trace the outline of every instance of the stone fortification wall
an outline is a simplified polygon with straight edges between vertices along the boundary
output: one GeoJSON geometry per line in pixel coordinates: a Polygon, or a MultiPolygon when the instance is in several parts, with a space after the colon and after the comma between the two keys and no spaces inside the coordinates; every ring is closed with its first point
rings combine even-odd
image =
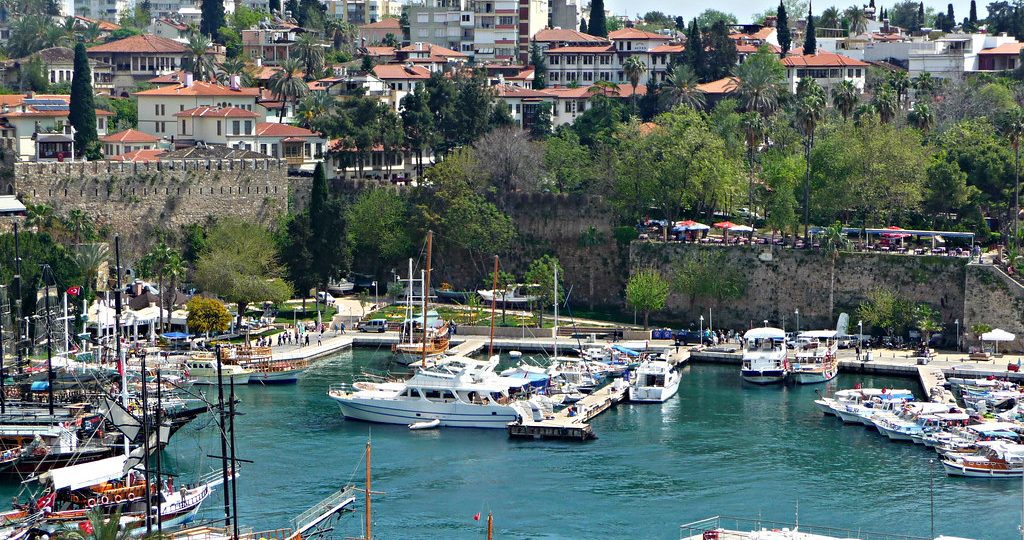
{"type": "Polygon", "coordinates": [[[171,229],[205,220],[210,216],[234,216],[267,224],[287,210],[291,188],[285,161],[269,159],[176,160],[142,163],[127,163],[102,161],[71,163],[16,163],[12,182],[5,187],[5,192],[18,194],[24,202],[51,204],[57,214],[64,214],[73,209],[85,210],[99,226],[109,226],[113,232],[129,237],[144,235],[158,229],[171,229]]]}
{"type": "Polygon", "coordinates": [[[859,253],[843,253],[836,260],[834,316],[829,317],[830,261],[821,251],[739,247],[705,246],[635,242],[631,245],[631,268],[654,266],[671,279],[687,259],[699,253],[712,254],[720,275],[743,275],[746,283],[739,298],[721,300],[689,296],[673,292],[669,298],[667,315],[683,324],[695,322],[702,313],[707,320],[709,307],[716,326],[739,328],[762,324],[765,319],[780,327],[784,316],[787,329],[795,329],[795,311],[800,310],[801,328],[835,328],[835,317],[844,312],[850,314],[850,333],[856,332],[856,308],[873,288],[887,288],[897,291],[903,298],[918,303],[928,303],[940,311],[943,325],[952,329],[955,320],[965,321],[965,277],[968,265],[965,259],[949,257],[924,257],[859,253]]]}
{"type": "MultiPolygon", "coordinates": [[[[976,324],[983,324],[1009,331],[1018,337],[1012,345],[1012,350],[1020,351],[1024,350],[1024,287],[997,268],[989,265],[970,265],[966,276],[965,287],[967,292],[964,309],[964,327],[966,343],[977,344],[976,336],[971,334],[970,327],[976,324]]],[[[1010,344],[1000,343],[1000,350],[1008,350],[1010,344]]]]}

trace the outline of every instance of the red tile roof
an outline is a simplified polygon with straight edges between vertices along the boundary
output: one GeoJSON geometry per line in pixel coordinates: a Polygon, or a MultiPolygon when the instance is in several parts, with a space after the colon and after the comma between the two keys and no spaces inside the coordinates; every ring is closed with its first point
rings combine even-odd
{"type": "Polygon", "coordinates": [[[184,31],[188,29],[188,25],[165,18],[161,18],[156,21],[157,22],[165,24],[174,28],[180,31],[184,31]]]}
{"type": "Polygon", "coordinates": [[[745,54],[753,54],[757,52],[761,47],[766,47],[774,53],[778,55],[781,51],[781,48],[772,44],[765,43],[761,45],[743,44],[737,44],[736,47],[738,53],[745,54]]]}
{"type": "Polygon", "coordinates": [[[550,98],[554,96],[543,91],[530,89],[512,85],[500,84],[493,87],[496,91],[498,96],[510,98],[550,98]]]}
{"type": "Polygon", "coordinates": [[[184,110],[173,115],[176,117],[192,117],[239,118],[258,118],[259,115],[251,111],[235,107],[218,107],[203,106],[184,110]]]}
{"type": "Polygon", "coordinates": [[[782,64],[787,67],[866,67],[870,64],[855,59],[834,53],[824,52],[820,52],[812,55],[795,55],[787,56],[781,60],[782,64]]]}
{"type": "Polygon", "coordinates": [[[369,46],[365,48],[369,56],[394,56],[396,53],[396,49],[393,47],[377,46],[369,46]]]}
{"type": "Polygon", "coordinates": [[[986,49],[979,51],[978,55],[1011,55],[1015,56],[1019,55],[1022,49],[1024,49],[1024,43],[1006,43],[993,48],[986,49]]]}
{"type": "Polygon", "coordinates": [[[431,75],[430,71],[425,68],[414,66],[408,67],[398,64],[381,64],[373,67],[373,74],[377,77],[384,80],[424,79],[429,79],[431,75]]]}
{"type": "Polygon", "coordinates": [[[75,16],[75,19],[87,25],[96,24],[101,31],[112,32],[121,29],[120,25],[111,22],[93,19],[81,16],[75,16]]]}
{"type": "Polygon", "coordinates": [[[263,137],[300,137],[304,138],[315,137],[319,137],[319,135],[307,129],[287,124],[268,122],[260,122],[256,124],[256,135],[263,137]]]}
{"type": "Polygon", "coordinates": [[[507,76],[505,80],[522,80],[524,81],[534,77],[535,75],[535,69],[531,67],[522,70],[515,75],[507,76]]]}
{"type": "Polygon", "coordinates": [[[738,33],[730,34],[729,37],[735,40],[758,40],[763,41],[769,38],[776,30],[775,28],[766,26],[753,33],[738,33]]]}
{"type": "MultiPolygon", "coordinates": [[[[597,91],[594,86],[578,87],[574,88],[557,86],[546,88],[544,92],[558,97],[571,99],[588,98],[593,95],[597,91]]],[[[633,95],[632,85],[627,84],[618,84],[618,95],[610,97],[628,98],[633,95]]],[[[646,85],[639,85],[636,92],[638,96],[646,94],[646,85]]]]}
{"type": "Polygon", "coordinates": [[[547,28],[539,31],[534,35],[533,40],[537,42],[546,43],[560,42],[575,43],[604,43],[609,40],[601,37],[588,34],[573,29],[547,28]]]}
{"type": "Polygon", "coordinates": [[[622,29],[610,32],[608,37],[612,40],[657,40],[670,41],[670,37],[641,30],[634,28],[624,28],[622,29]]]}
{"type": "Polygon", "coordinates": [[[185,45],[173,40],[153,35],[146,34],[133,36],[108,43],[90,47],[86,52],[93,53],[185,53],[189,51],[185,45]]]}
{"type": "Polygon", "coordinates": [[[213,83],[202,81],[194,81],[191,86],[187,87],[181,84],[172,86],[170,85],[134,93],[134,95],[141,96],[210,96],[214,97],[219,96],[251,96],[256,97],[259,93],[259,88],[243,87],[238,90],[233,90],[229,87],[213,83]]]}
{"type": "Polygon", "coordinates": [[[444,57],[449,57],[468,58],[467,54],[437,45],[428,43],[422,43],[422,48],[417,48],[419,45],[413,44],[396,50],[399,52],[408,53],[412,53],[416,52],[421,53],[425,52],[430,55],[444,57]]]}
{"type": "Polygon", "coordinates": [[[155,143],[161,140],[157,137],[134,129],[129,129],[102,137],[99,140],[106,143],[155,143]]]}
{"type": "Polygon", "coordinates": [[[709,94],[726,94],[734,92],[738,85],[738,79],[734,77],[727,77],[721,79],[698,85],[697,88],[709,94]]]}
{"type": "Polygon", "coordinates": [[[159,161],[159,156],[163,155],[166,151],[162,149],[143,149],[106,158],[111,161],[132,162],[140,162],[159,161]]]}
{"type": "Polygon", "coordinates": [[[163,75],[158,76],[148,80],[147,83],[158,85],[173,84],[177,84],[185,80],[185,71],[181,70],[177,70],[163,75]]]}
{"type": "Polygon", "coordinates": [[[400,21],[399,19],[391,18],[386,18],[377,22],[365,24],[358,27],[362,30],[371,30],[375,29],[388,30],[401,30],[400,21]]]}
{"type": "Polygon", "coordinates": [[[671,54],[682,53],[685,48],[685,46],[681,44],[665,44],[649,48],[647,52],[656,53],[669,53],[671,54]]]}

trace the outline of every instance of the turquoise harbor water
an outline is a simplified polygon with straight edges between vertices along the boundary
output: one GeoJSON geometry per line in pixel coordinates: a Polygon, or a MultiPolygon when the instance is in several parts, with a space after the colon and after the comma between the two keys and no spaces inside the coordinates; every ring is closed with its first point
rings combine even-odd
{"type": "MultiPolygon", "coordinates": [[[[365,367],[382,368],[388,353],[359,349],[331,357],[306,374],[296,386],[237,388],[241,402],[237,428],[238,456],[256,462],[245,466],[238,484],[241,523],[258,531],[288,526],[290,519],[348,481],[363,481],[362,455],[368,432],[373,434],[373,489],[385,492],[374,499],[374,535],[380,538],[484,538],[485,522],[472,520],[475,513],[493,511],[497,538],[678,538],[680,524],[718,514],[793,521],[798,504],[801,523],[926,536],[930,533],[929,478],[934,478],[936,533],[997,540],[1016,538],[1022,497],[1020,482],[946,478],[932,451],[916,445],[894,443],[872,431],[823,416],[813,405],[816,387],[764,388],[742,384],[735,367],[700,364],[685,367],[679,394],[664,406],[623,404],[593,421],[599,440],[583,444],[537,441],[510,441],[504,431],[449,429],[414,433],[401,426],[384,426],[345,421],[325,393],[329,383],[348,381],[365,367]]],[[[165,465],[186,477],[215,463],[205,455],[220,453],[214,429],[203,418],[179,432],[165,455],[165,465]]],[[[917,389],[914,381],[842,374],[835,387],[896,385],[917,389]]],[[[335,530],[335,538],[358,536],[362,529],[362,514],[346,516],[335,530]]],[[[223,505],[219,492],[206,503],[204,515],[216,519],[223,505]]]]}

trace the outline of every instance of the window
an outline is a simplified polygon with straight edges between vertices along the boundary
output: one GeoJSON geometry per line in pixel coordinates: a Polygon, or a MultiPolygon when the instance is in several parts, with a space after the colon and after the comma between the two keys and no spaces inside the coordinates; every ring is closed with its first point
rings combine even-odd
{"type": "Polygon", "coordinates": [[[220,120],[219,120],[217,121],[216,122],[216,133],[219,137],[222,133],[221,129],[222,129],[220,120]]]}
{"type": "Polygon", "coordinates": [[[232,134],[234,135],[238,135],[242,134],[240,129],[241,125],[240,121],[236,120],[235,120],[233,121],[232,122],[232,134]]]}
{"type": "Polygon", "coordinates": [[[184,105],[179,105],[179,112],[183,112],[185,108],[184,105]]]}
{"type": "Polygon", "coordinates": [[[558,72],[551,72],[550,75],[550,80],[553,81],[558,81],[559,79],[560,73],[558,72]]]}
{"type": "Polygon", "coordinates": [[[271,153],[270,155],[274,157],[278,157],[279,155],[278,148],[278,144],[274,142],[271,146],[271,153]]]}
{"type": "Polygon", "coordinates": [[[592,55],[582,55],[583,65],[593,65],[593,61],[594,59],[592,55]]]}
{"type": "Polygon", "coordinates": [[[552,65],[559,65],[560,61],[560,56],[558,55],[550,55],[549,63],[552,65]]]}
{"type": "Polygon", "coordinates": [[[515,107],[515,112],[516,114],[520,114],[521,112],[521,106],[520,104],[516,104],[515,107]]]}
{"type": "Polygon", "coordinates": [[[268,150],[267,144],[263,143],[261,143],[260,146],[260,153],[265,154],[267,154],[267,150],[268,150]]]}
{"type": "Polygon", "coordinates": [[[515,24],[514,19],[514,17],[510,16],[501,16],[499,17],[498,18],[498,24],[501,25],[513,25],[515,24]]]}
{"type": "Polygon", "coordinates": [[[181,124],[180,135],[185,135],[186,133],[186,121],[182,119],[181,124]]]}
{"type": "Polygon", "coordinates": [[[593,81],[593,73],[588,71],[587,72],[583,72],[583,80],[586,81],[593,81]]]}
{"type": "Polygon", "coordinates": [[[429,14],[425,13],[418,13],[417,16],[417,22],[420,23],[428,23],[429,21],[429,14]]]}
{"type": "Polygon", "coordinates": [[[253,125],[251,120],[247,120],[244,124],[245,129],[243,133],[247,135],[252,134],[253,130],[253,125]]]}
{"type": "Polygon", "coordinates": [[[574,64],[578,61],[577,60],[576,56],[567,56],[566,59],[566,64],[574,64]]]}
{"type": "Polygon", "coordinates": [[[471,15],[467,14],[462,14],[461,21],[464,22],[471,22],[471,15]]]}
{"type": "Polygon", "coordinates": [[[600,58],[600,64],[605,65],[609,64],[610,62],[610,55],[602,55],[600,58]]]}
{"type": "Polygon", "coordinates": [[[566,113],[570,113],[572,112],[572,108],[573,102],[571,101],[566,101],[565,103],[564,112],[566,113]]]}

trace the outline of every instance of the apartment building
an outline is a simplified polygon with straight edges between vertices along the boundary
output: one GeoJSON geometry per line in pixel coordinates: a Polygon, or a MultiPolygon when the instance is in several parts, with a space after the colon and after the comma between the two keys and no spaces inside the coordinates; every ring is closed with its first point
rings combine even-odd
{"type": "Polygon", "coordinates": [[[91,18],[97,20],[116,23],[121,12],[129,9],[134,6],[134,0],[73,0],[74,15],[91,18]]]}
{"type": "Polygon", "coordinates": [[[387,18],[400,18],[402,10],[402,3],[398,0],[326,0],[327,16],[357,25],[362,25],[381,21],[387,18]]]}
{"type": "Polygon", "coordinates": [[[626,28],[609,33],[609,40],[585,45],[556,46],[544,52],[548,67],[548,81],[554,85],[564,85],[577,84],[581,86],[589,86],[600,80],[622,83],[629,81],[622,67],[629,57],[637,56],[648,68],[641,77],[640,86],[645,86],[650,79],[658,83],[665,81],[672,56],[682,53],[683,45],[671,44],[669,37],[632,28],[626,28]]]}
{"type": "Polygon", "coordinates": [[[173,40],[152,35],[138,35],[87,48],[87,55],[91,59],[114,67],[113,78],[114,93],[119,95],[133,90],[138,83],[146,81],[156,76],[170,73],[180,68],[189,54],[188,48],[183,44],[173,40]]]}
{"type": "Polygon", "coordinates": [[[531,37],[548,24],[548,0],[417,0],[409,5],[410,41],[433,43],[473,56],[476,61],[525,61],[528,56],[531,37]]]}
{"type": "Polygon", "coordinates": [[[785,57],[781,61],[786,70],[786,80],[787,88],[794,94],[801,79],[809,77],[815,79],[822,88],[828,93],[833,86],[843,81],[852,81],[860,93],[864,91],[866,75],[869,64],[852,58],[834,53],[820,52],[810,55],[792,55],[785,57]]]}

